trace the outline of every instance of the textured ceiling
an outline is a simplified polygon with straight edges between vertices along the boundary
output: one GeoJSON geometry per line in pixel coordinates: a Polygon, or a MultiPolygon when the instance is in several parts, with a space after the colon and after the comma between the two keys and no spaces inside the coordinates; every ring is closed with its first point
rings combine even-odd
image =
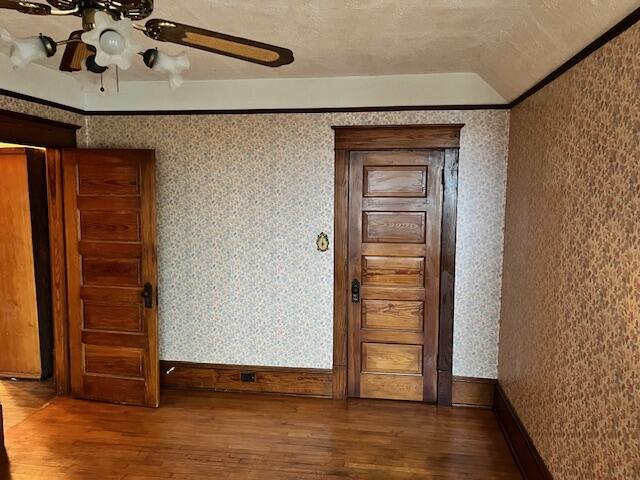
{"type": "MultiPolygon", "coordinates": [[[[460,72],[476,72],[504,97],[510,100],[524,91],[640,5],[638,0],[292,0],[157,0],[153,18],[164,18],[288,47],[294,51],[296,59],[292,65],[272,69],[183,47],[154,42],[140,34],[139,39],[144,46],[155,45],[170,53],[188,50],[192,67],[185,77],[189,80],[252,78],[358,76],[460,72]]],[[[0,9],[0,25],[17,36],[27,36],[41,32],[62,40],[72,30],[80,28],[78,17],[36,17],[0,9]]],[[[138,61],[129,71],[121,73],[121,80],[158,80],[157,76],[138,61]]],[[[47,61],[45,65],[57,68],[60,55],[53,61],[47,61]]]]}

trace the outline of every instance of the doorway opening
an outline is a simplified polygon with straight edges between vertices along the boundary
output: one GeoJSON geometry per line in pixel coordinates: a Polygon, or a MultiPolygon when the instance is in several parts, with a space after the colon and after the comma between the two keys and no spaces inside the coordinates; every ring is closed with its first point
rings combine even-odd
{"type": "Polygon", "coordinates": [[[52,377],[54,369],[53,322],[49,237],[48,204],[46,174],[46,151],[42,148],[0,143],[0,249],[0,337],[2,344],[0,351],[0,401],[5,412],[7,428],[20,421],[54,397],[55,391],[52,377]]]}
{"type": "MultiPolygon", "coordinates": [[[[0,384],[0,425],[4,422],[5,431],[34,409],[40,408],[54,395],[65,395],[68,391],[68,347],[66,323],[66,281],[64,263],[64,244],[62,227],[61,170],[59,151],[52,149],[77,147],[76,133],[80,126],[42,118],[36,116],[0,109],[0,140],[5,148],[17,148],[22,156],[22,162],[14,160],[15,165],[22,165],[22,183],[15,182],[16,174],[9,175],[2,165],[2,178],[8,180],[11,188],[20,192],[23,204],[28,202],[29,208],[22,208],[22,225],[31,220],[31,199],[28,195],[29,189],[36,195],[41,217],[46,210],[46,217],[37,222],[38,230],[36,243],[30,231],[23,228],[22,238],[31,242],[31,262],[23,260],[20,264],[23,270],[33,270],[32,303],[28,306],[38,319],[51,319],[36,325],[36,321],[32,322],[31,350],[35,358],[40,356],[40,365],[27,372],[4,366],[8,378],[31,378],[32,380],[3,380],[0,384]],[[25,154],[38,159],[30,164],[39,168],[24,171],[25,154]],[[41,294],[33,293],[36,288],[36,270],[43,273],[37,276],[41,294]],[[37,253],[47,246],[49,258],[44,260],[42,254],[37,253]],[[49,275],[49,287],[45,288],[47,271],[49,275]],[[30,186],[29,175],[33,179],[30,186]],[[49,301],[45,300],[48,291],[49,301]],[[40,338],[43,342],[40,350],[40,338]],[[38,311],[38,297],[40,306],[38,311]]],[[[3,336],[0,350],[4,350],[9,340],[3,336]]],[[[15,210],[18,196],[10,202],[11,211],[15,210]]],[[[0,215],[9,213],[10,208],[2,208],[0,215]]],[[[0,276],[7,271],[3,262],[0,276]]],[[[29,249],[23,246],[24,255],[28,255],[29,249]]]]}

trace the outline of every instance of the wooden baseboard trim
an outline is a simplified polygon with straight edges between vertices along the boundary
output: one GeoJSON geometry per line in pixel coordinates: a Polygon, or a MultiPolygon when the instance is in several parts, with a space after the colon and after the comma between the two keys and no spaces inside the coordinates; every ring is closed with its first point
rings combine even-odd
{"type": "Polygon", "coordinates": [[[237,392],[260,393],[306,396],[332,398],[333,376],[331,369],[319,369],[234,365],[212,364],[160,360],[160,372],[161,386],[166,387],[194,389],[205,389],[224,392],[237,392]],[[242,381],[241,374],[255,374],[255,381],[242,381]]]}
{"type": "Polygon", "coordinates": [[[496,380],[490,379],[471,377],[453,376],[452,381],[452,398],[451,402],[453,406],[464,407],[493,408],[494,402],[494,393],[496,380]]]}
{"type": "Polygon", "coordinates": [[[500,384],[496,383],[494,402],[494,411],[501,429],[507,441],[518,466],[525,480],[553,480],[553,478],[536,448],[527,431],[522,423],[500,384]]]}
{"type": "Polygon", "coordinates": [[[42,374],[33,373],[13,372],[0,372],[0,378],[9,379],[14,379],[30,381],[38,381],[44,379],[42,374]]]}
{"type": "Polygon", "coordinates": [[[438,379],[437,404],[440,406],[444,406],[449,407],[453,405],[452,399],[453,381],[453,377],[450,370],[438,370],[438,379]]]}

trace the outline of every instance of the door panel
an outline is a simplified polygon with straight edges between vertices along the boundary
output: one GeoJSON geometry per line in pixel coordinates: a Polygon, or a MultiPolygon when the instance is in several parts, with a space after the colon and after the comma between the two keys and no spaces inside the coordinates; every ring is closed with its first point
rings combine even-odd
{"type": "Polygon", "coordinates": [[[403,257],[363,256],[362,282],[367,285],[380,285],[395,286],[399,285],[420,286],[423,284],[424,272],[424,258],[412,257],[403,257]]]}
{"type": "Polygon", "coordinates": [[[423,400],[423,381],[421,376],[417,375],[402,375],[362,373],[360,383],[360,397],[365,398],[370,398],[421,401],[423,400]]]}
{"type": "Polygon", "coordinates": [[[120,347],[106,347],[98,345],[84,345],[85,369],[87,373],[143,378],[144,374],[143,364],[144,360],[143,350],[139,349],[120,347]]]}
{"type": "Polygon", "coordinates": [[[426,193],[426,179],[427,169],[423,166],[368,166],[364,168],[364,187],[363,196],[368,197],[424,197],[426,193]]]}
{"type": "Polygon", "coordinates": [[[377,211],[373,212],[363,211],[363,230],[364,234],[363,239],[364,242],[404,243],[424,243],[425,235],[425,216],[424,212],[409,212],[377,211]]]}
{"type": "Polygon", "coordinates": [[[142,305],[111,305],[103,303],[93,303],[85,298],[83,304],[84,328],[91,330],[118,331],[137,333],[143,333],[142,326],[144,317],[144,313],[142,305]]]}
{"type": "Polygon", "coordinates": [[[425,401],[435,401],[437,393],[437,355],[442,187],[441,180],[445,153],[439,150],[403,151],[350,151],[349,175],[349,279],[360,282],[360,301],[349,303],[349,347],[348,389],[350,396],[425,401]]]}
{"type": "Polygon", "coordinates": [[[28,166],[29,151],[22,149],[0,149],[0,167],[3,171],[0,175],[0,376],[27,378],[40,378],[42,373],[39,320],[34,255],[30,209],[28,166]]]}
{"type": "Polygon", "coordinates": [[[364,342],[362,345],[362,372],[375,373],[379,372],[386,373],[413,373],[418,374],[422,372],[422,347],[419,345],[410,345],[379,343],[372,343],[364,342]]]}
{"type": "Polygon", "coordinates": [[[153,150],[64,150],[62,154],[67,252],[71,379],[71,392],[75,397],[127,404],[157,406],[159,395],[159,377],[156,299],[154,293],[157,282],[155,240],[155,171],[153,150]],[[150,304],[146,306],[143,296],[145,283],[152,285],[150,304]]]}
{"type": "Polygon", "coordinates": [[[362,319],[361,328],[369,329],[390,330],[404,330],[420,332],[423,330],[424,302],[420,301],[401,301],[379,300],[368,299],[362,301],[362,307],[361,315],[362,319]]]}

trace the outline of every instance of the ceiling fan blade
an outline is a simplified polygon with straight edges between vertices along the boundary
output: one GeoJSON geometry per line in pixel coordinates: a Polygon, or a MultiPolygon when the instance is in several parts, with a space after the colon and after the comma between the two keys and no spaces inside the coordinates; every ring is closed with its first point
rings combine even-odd
{"type": "Polygon", "coordinates": [[[160,19],[153,19],[146,22],[146,35],[156,40],[175,43],[251,62],[267,66],[274,67],[289,64],[294,61],[293,52],[288,49],[239,37],[211,31],[196,27],[160,19]]]}
{"type": "Polygon", "coordinates": [[[15,0],[0,0],[0,8],[5,9],[11,9],[23,13],[37,15],[50,15],[52,10],[51,6],[27,1],[15,0]]]}
{"type": "Polygon", "coordinates": [[[74,31],[69,35],[69,40],[76,40],[67,43],[59,68],[62,71],[73,72],[82,70],[84,62],[92,53],[88,45],[81,41],[80,37],[83,31],[74,31]]]}

